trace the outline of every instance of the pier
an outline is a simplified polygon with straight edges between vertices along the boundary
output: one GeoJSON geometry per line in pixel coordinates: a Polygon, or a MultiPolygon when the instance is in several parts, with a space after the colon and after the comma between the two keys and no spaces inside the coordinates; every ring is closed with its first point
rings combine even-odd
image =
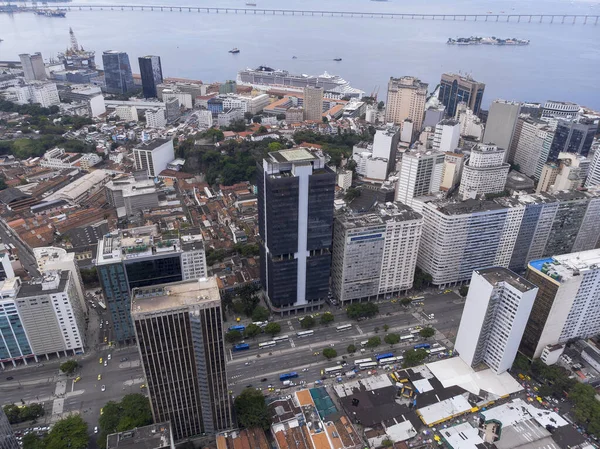
{"type": "Polygon", "coordinates": [[[283,16],[332,17],[378,19],[419,20],[426,20],[455,21],[523,23],[536,23],[598,25],[600,14],[585,15],[581,14],[451,14],[432,14],[410,13],[337,11],[317,10],[264,9],[251,7],[243,8],[221,7],[175,6],[147,5],[85,5],[70,4],[61,6],[61,10],[72,11],[89,11],[100,10],[123,11],[178,12],[214,14],[263,15],[283,16]]]}

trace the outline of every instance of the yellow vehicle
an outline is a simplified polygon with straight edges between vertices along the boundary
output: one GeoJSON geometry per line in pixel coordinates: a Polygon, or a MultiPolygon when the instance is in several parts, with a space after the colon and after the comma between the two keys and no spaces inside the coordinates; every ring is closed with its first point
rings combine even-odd
{"type": "Polygon", "coordinates": [[[525,376],[526,380],[530,381],[531,379],[531,377],[527,375],[525,376]]]}
{"type": "Polygon", "coordinates": [[[99,361],[100,364],[103,364],[103,358],[100,358],[99,361]]]}
{"type": "Polygon", "coordinates": [[[543,400],[541,397],[537,396],[536,399],[540,404],[541,402],[542,404],[543,400]]]}
{"type": "Polygon", "coordinates": [[[536,391],[538,391],[538,387],[536,386],[533,387],[534,391],[538,392],[536,391]]]}
{"type": "Polygon", "coordinates": [[[397,299],[393,299],[392,298],[391,303],[397,303],[398,300],[397,299]]]}
{"type": "Polygon", "coordinates": [[[79,382],[77,381],[81,380],[81,377],[79,376],[75,378],[74,381],[75,382],[79,382]]]}
{"type": "Polygon", "coordinates": [[[443,291],[445,292],[443,293],[449,293],[453,291],[451,289],[447,289],[443,291]]]}
{"type": "Polygon", "coordinates": [[[241,320],[240,316],[239,318],[238,316],[236,319],[236,323],[237,321],[239,323],[241,320]]]}
{"type": "Polygon", "coordinates": [[[518,374],[519,379],[524,380],[525,380],[525,376],[522,374],[518,374]]]}
{"type": "Polygon", "coordinates": [[[99,382],[102,378],[101,374],[98,374],[97,379],[99,382]]]}
{"type": "Polygon", "coordinates": [[[104,337],[104,341],[106,344],[107,340],[107,337],[104,337]]]}
{"type": "Polygon", "coordinates": [[[100,411],[100,415],[103,415],[103,408],[101,408],[100,411]]]}
{"type": "Polygon", "coordinates": [[[142,384],[140,387],[140,389],[142,389],[146,388],[146,384],[142,384]]]}

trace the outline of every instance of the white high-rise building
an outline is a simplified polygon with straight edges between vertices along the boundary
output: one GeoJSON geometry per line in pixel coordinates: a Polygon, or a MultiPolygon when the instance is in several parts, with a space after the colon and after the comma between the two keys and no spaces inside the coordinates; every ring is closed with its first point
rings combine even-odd
{"type": "Polygon", "coordinates": [[[48,82],[38,82],[36,81],[26,85],[13,87],[7,89],[6,96],[7,99],[18,104],[26,104],[31,103],[38,104],[42,107],[48,107],[61,104],[56,84],[48,82]]]}
{"type": "Polygon", "coordinates": [[[493,145],[485,144],[477,144],[471,151],[470,157],[463,168],[459,190],[459,194],[463,200],[470,198],[475,199],[478,195],[500,193],[504,190],[508,173],[510,169],[510,165],[504,162],[506,150],[493,145]]]}
{"type": "Polygon", "coordinates": [[[166,117],[165,108],[157,108],[153,109],[149,109],[145,111],[146,125],[147,128],[162,128],[166,127],[167,123],[166,117]]]}
{"type": "Polygon", "coordinates": [[[135,147],[133,151],[135,167],[136,170],[146,170],[148,174],[148,177],[154,178],[161,172],[166,169],[168,163],[175,159],[174,152],[173,141],[169,139],[155,139],[150,141],[142,143],[135,147]]]}
{"type": "Polygon", "coordinates": [[[138,115],[136,107],[132,106],[120,105],[115,108],[115,113],[119,118],[120,120],[127,121],[138,121],[138,115]]]}
{"type": "Polygon", "coordinates": [[[440,152],[425,150],[414,150],[404,154],[402,160],[396,193],[396,200],[413,208],[415,202],[413,200],[415,197],[427,195],[434,193],[439,192],[442,176],[442,172],[444,164],[445,154],[440,152]]]}
{"type": "Polygon", "coordinates": [[[538,289],[535,285],[506,268],[496,267],[474,270],[456,339],[455,350],[463,361],[474,368],[484,362],[497,374],[501,374],[511,367],[516,356],[538,289]]]}
{"type": "Polygon", "coordinates": [[[591,160],[588,174],[585,183],[585,187],[597,186],[600,185],[600,145],[592,154],[591,152],[590,155],[591,160]]]}
{"type": "Polygon", "coordinates": [[[554,129],[545,121],[529,117],[520,117],[517,125],[517,129],[512,143],[511,154],[514,160],[514,164],[519,166],[519,171],[527,176],[540,179],[543,166],[547,162],[554,135],[554,129]]]}
{"type": "Polygon", "coordinates": [[[540,357],[545,346],[566,342],[573,339],[587,338],[600,333],[600,248],[586,251],[562,255],[529,262],[526,277],[528,281],[538,286],[539,290],[524,333],[520,349],[527,357],[535,358],[540,357]]]}
{"type": "Polygon", "coordinates": [[[28,54],[21,54],[19,55],[22,66],[24,72],[24,76],[25,80],[30,81],[38,80],[39,81],[47,79],[47,75],[43,58],[40,52],[37,52],[32,55],[28,54]]]}
{"type": "Polygon", "coordinates": [[[342,212],[337,216],[334,225],[333,253],[332,258],[332,290],[336,299],[341,302],[351,302],[366,299],[377,299],[382,295],[397,294],[411,290],[422,229],[422,217],[410,208],[399,203],[377,204],[367,213],[342,212]]]}
{"type": "Polygon", "coordinates": [[[542,170],[542,174],[536,189],[536,193],[545,192],[555,192],[563,190],[572,190],[582,187],[587,177],[590,167],[590,159],[575,153],[560,152],[558,156],[557,162],[549,162],[545,164],[542,170]]]}
{"type": "Polygon", "coordinates": [[[213,126],[213,121],[212,114],[210,111],[206,110],[200,110],[202,111],[197,111],[193,113],[198,117],[198,126],[201,127],[209,128],[213,126]]]}
{"type": "Polygon", "coordinates": [[[438,123],[435,128],[435,133],[433,138],[432,149],[436,151],[447,152],[453,151],[458,147],[460,136],[460,127],[458,121],[453,119],[445,119],[438,123]]]}

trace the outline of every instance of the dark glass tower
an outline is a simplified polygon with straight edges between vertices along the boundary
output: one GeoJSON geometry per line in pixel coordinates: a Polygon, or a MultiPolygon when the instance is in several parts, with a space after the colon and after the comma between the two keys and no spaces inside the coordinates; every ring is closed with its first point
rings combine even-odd
{"type": "Polygon", "coordinates": [[[551,161],[556,161],[560,152],[565,152],[579,154],[586,157],[588,156],[594,137],[598,129],[598,119],[582,118],[577,120],[568,120],[560,119],[559,118],[548,158],[551,161]]]}
{"type": "Polygon", "coordinates": [[[485,84],[476,81],[469,77],[455,74],[448,74],[446,73],[442,75],[440,84],[439,99],[446,108],[446,114],[450,117],[454,117],[458,103],[463,102],[472,110],[474,114],[478,114],[480,109],[485,88],[485,84]]]}
{"type": "Polygon", "coordinates": [[[162,70],[160,57],[148,55],[143,57],[138,58],[142,84],[143,94],[145,98],[153,98],[157,97],[157,85],[163,82],[162,70]]]}
{"type": "Polygon", "coordinates": [[[134,85],[131,67],[128,55],[124,52],[110,50],[104,52],[102,56],[105,79],[105,88],[108,93],[123,94],[134,90],[134,85]]]}
{"type": "Polygon", "coordinates": [[[271,152],[258,170],[258,192],[259,228],[261,239],[261,281],[268,301],[276,311],[301,310],[320,305],[327,297],[329,287],[335,183],[335,173],[326,167],[323,153],[303,148],[271,152]]]}

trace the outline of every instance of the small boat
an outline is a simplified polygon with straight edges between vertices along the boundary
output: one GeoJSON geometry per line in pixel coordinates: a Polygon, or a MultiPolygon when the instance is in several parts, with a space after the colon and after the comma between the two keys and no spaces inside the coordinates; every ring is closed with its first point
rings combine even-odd
{"type": "Polygon", "coordinates": [[[334,61],[338,61],[336,62],[342,61],[342,58],[334,58],[334,61]]]}
{"type": "Polygon", "coordinates": [[[240,50],[238,48],[234,48],[230,50],[229,49],[229,53],[235,54],[240,53],[240,50]]]}
{"type": "Polygon", "coordinates": [[[297,57],[296,56],[292,56],[292,59],[297,59],[297,57]]]}
{"type": "Polygon", "coordinates": [[[247,1],[246,6],[250,6],[255,7],[258,5],[256,3],[248,2],[247,1]]]}

